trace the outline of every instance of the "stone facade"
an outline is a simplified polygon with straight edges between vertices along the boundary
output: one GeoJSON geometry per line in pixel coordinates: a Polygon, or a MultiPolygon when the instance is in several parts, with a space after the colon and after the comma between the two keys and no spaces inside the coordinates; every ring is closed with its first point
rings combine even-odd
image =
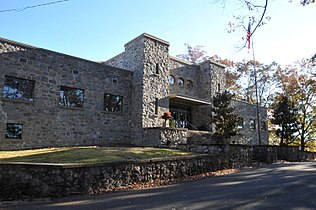
{"type": "MultiPolygon", "coordinates": [[[[3,93],[0,99],[0,149],[19,149],[61,146],[84,145],[135,145],[142,146],[175,145],[186,141],[185,131],[189,129],[202,130],[212,133],[212,127],[210,123],[212,98],[215,93],[224,91],[225,81],[224,66],[215,62],[207,61],[197,65],[182,61],[169,55],[169,43],[156,37],[146,34],[142,34],[126,44],[124,52],[105,62],[94,62],[55,52],[3,39],[0,39],[0,92],[3,93]],[[27,80],[33,82],[32,101],[19,100],[19,94],[16,99],[5,96],[12,91],[17,91],[20,87],[8,89],[5,85],[7,77],[27,80]],[[71,107],[60,105],[61,91],[63,87],[76,88],[83,92],[82,97],[83,107],[71,107]],[[171,111],[177,122],[176,126],[181,130],[173,131],[163,129],[159,132],[152,128],[163,127],[164,120],[160,118],[166,111],[171,111]],[[120,111],[110,111],[105,108],[105,94],[121,97],[120,111]],[[23,126],[22,135],[17,138],[7,138],[6,133],[11,125],[23,126]],[[166,140],[166,136],[171,136],[177,140],[166,140]]],[[[230,143],[247,144],[258,144],[256,132],[246,130],[230,143]]],[[[240,107],[244,110],[239,113],[245,119],[245,130],[251,115],[255,119],[255,106],[242,102],[236,102],[236,106],[240,107]]],[[[267,130],[262,132],[261,144],[268,144],[267,130]]],[[[262,120],[267,122],[266,109],[260,107],[262,120]]]]}
{"type": "Polygon", "coordinates": [[[245,101],[236,100],[232,100],[232,104],[238,112],[238,114],[242,119],[243,123],[243,127],[240,130],[238,134],[231,139],[231,143],[239,144],[254,145],[266,145],[268,144],[267,139],[268,141],[268,126],[266,118],[267,119],[268,118],[267,113],[267,109],[262,107],[259,107],[259,120],[260,118],[259,125],[258,125],[257,114],[257,107],[254,105],[249,105],[249,103],[245,101]],[[258,132],[257,131],[258,126],[259,126],[260,126],[259,131],[260,129],[260,140],[261,142],[259,144],[259,136],[253,134],[258,132]],[[254,122],[255,129],[253,129],[250,124],[252,120],[252,122],[254,122]]]}
{"type": "Polygon", "coordinates": [[[20,149],[42,147],[81,145],[109,145],[126,144],[130,142],[131,131],[130,130],[132,109],[131,111],[132,92],[131,92],[133,72],[69,56],[4,40],[0,40],[0,85],[0,92],[4,93],[4,89],[5,76],[27,79],[35,81],[35,87],[33,97],[34,101],[25,101],[1,97],[1,101],[0,144],[0,149],[20,149]],[[58,102],[60,86],[66,86],[84,89],[84,103],[82,108],[60,106],[58,102]],[[111,113],[103,111],[103,101],[104,93],[108,93],[120,95],[124,97],[123,108],[123,113],[111,113]],[[23,128],[22,139],[5,139],[6,123],[16,123],[23,124],[23,128]],[[118,79],[117,83],[113,83],[112,79],[118,79]]]}

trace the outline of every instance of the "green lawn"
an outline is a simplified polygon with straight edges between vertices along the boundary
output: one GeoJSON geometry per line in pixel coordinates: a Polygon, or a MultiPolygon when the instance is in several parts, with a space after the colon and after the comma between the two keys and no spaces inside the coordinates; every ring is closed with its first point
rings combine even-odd
{"type": "Polygon", "coordinates": [[[146,148],[130,147],[126,148],[104,147],[98,147],[90,146],[88,147],[66,147],[58,148],[36,149],[31,150],[11,151],[0,151],[0,162],[21,162],[44,163],[106,163],[118,161],[133,160],[147,160],[153,158],[160,158],[176,156],[184,156],[192,154],[192,153],[175,150],[158,148],[146,148]]]}

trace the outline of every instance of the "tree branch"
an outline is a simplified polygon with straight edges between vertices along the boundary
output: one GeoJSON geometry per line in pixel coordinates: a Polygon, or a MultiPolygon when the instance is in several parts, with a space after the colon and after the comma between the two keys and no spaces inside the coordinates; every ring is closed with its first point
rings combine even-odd
{"type": "Polygon", "coordinates": [[[266,0],[265,3],[265,5],[261,7],[265,9],[264,10],[262,14],[261,18],[255,28],[251,33],[250,37],[254,34],[257,29],[262,22],[266,12],[268,4],[268,0],[266,0]]]}

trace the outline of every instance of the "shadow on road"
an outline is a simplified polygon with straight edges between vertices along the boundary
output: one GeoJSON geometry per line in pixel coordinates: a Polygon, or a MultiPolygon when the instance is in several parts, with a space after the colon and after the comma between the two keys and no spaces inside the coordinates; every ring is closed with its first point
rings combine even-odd
{"type": "Polygon", "coordinates": [[[186,182],[172,185],[154,188],[138,190],[133,190],[114,192],[101,195],[81,196],[75,196],[59,199],[54,199],[50,202],[44,203],[22,205],[8,207],[3,209],[105,209],[116,209],[120,210],[143,209],[200,209],[198,210],[220,209],[316,209],[316,200],[314,199],[316,192],[316,162],[305,162],[303,163],[291,163],[268,165],[258,168],[252,168],[246,169],[239,173],[216,177],[211,177],[195,181],[186,182]]]}

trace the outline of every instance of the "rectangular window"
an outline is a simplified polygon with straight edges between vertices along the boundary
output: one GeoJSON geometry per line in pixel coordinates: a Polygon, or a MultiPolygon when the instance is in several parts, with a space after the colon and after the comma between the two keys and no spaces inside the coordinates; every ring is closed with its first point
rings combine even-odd
{"type": "Polygon", "coordinates": [[[243,130],[244,128],[244,122],[243,118],[239,117],[238,116],[237,127],[238,130],[243,130]]]}
{"type": "Polygon", "coordinates": [[[265,121],[261,121],[260,124],[260,130],[263,131],[267,131],[267,125],[265,121]]]}
{"type": "Polygon", "coordinates": [[[5,98],[22,100],[31,102],[34,101],[33,95],[34,91],[35,81],[7,76],[5,76],[5,79],[3,91],[3,95],[5,98]]]}
{"type": "Polygon", "coordinates": [[[249,124],[250,128],[250,130],[254,131],[256,128],[255,120],[253,119],[251,119],[249,124]]]}
{"type": "Polygon", "coordinates": [[[104,96],[104,111],[111,112],[115,112],[122,113],[123,111],[123,96],[116,95],[105,93],[104,96]]]}
{"type": "Polygon", "coordinates": [[[60,92],[59,95],[59,105],[70,107],[83,107],[84,97],[84,90],[76,88],[61,86],[60,92]]]}
{"type": "Polygon", "coordinates": [[[22,139],[22,134],[23,126],[22,124],[8,123],[7,124],[6,129],[5,138],[12,139],[22,139]]]}
{"type": "Polygon", "coordinates": [[[160,67],[158,63],[156,63],[156,69],[155,74],[159,74],[160,70],[160,67]]]}
{"type": "Polygon", "coordinates": [[[159,109],[158,111],[159,104],[159,99],[157,98],[155,98],[155,115],[159,115],[158,114],[159,109]]]}

